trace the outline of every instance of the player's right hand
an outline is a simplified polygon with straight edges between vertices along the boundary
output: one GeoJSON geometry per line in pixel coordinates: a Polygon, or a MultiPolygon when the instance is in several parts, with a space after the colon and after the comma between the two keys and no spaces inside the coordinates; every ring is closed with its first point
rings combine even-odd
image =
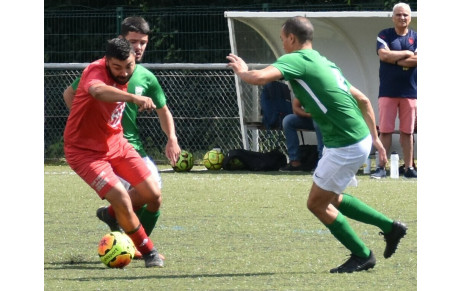
{"type": "Polygon", "coordinates": [[[143,96],[134,95],[135,97],[134,101],[132,102],[139,106],[139,112],[146,111],[150,112],[156,108],[156,107],[151,98],[143,96]]]}

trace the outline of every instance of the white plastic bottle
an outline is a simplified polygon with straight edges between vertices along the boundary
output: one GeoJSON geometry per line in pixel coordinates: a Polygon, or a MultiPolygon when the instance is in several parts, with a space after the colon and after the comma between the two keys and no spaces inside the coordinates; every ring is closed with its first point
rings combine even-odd
{"type": "Polygon", "coordinates": [[[398,152],[392,152],[390,159],[390,176],[391,178],[398,179],[399,177],[399,155],[396,153],[398,152]]]}

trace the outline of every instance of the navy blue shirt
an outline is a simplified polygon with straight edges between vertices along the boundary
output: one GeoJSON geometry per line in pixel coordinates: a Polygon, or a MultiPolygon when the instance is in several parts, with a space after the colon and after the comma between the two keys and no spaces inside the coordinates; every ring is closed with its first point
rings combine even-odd
{"type": "MultiPolygon", "coordinates": [[[[379,93],[379,97],[394,97],[417,98],[417,67],[409,68],[385,62],[380,60],[379,76],[380,80],[379,93]]],[[[414,31],[409,29],[408,33],[404,36],[401,36],[396,33],[394,28],[383,29],[378,35],[377,40],[377,51],[382,48],[388,47],[391,50],[409,50],[415,52],[417,51],[417,33],[414,31]]]]}

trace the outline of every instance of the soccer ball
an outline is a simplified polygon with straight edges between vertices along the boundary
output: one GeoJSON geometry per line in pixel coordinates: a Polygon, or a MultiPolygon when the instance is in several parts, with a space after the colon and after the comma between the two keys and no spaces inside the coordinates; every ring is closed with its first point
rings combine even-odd
{"type": "Polygon", "coordinates": [[[194,159],[193,154],[185,150],[181,150],[181,152],[178,160],[173,168],[175,172],[183,172],[190,171],[193,167],[194,163],[194,159]]]}
{"type": "Polygon", "coordinates": [[[98,248],[98,253],[101,260],[103,264],[110,268],[123,268],[129,264],[133,258],[135,253],[135,247],[133,242],[130,237],[125,234],[120,232],[115,231],[107,234],[103,236],[99,243],[98,248]]]}
{"type": "Polygon", "coordinates": [[[224,158],[224,154],[222,153],[220,149],[214,148],[206,153],[204,156],[203,161],[204,166],[209,170],[220,170],[222,167],[224,158]]]}

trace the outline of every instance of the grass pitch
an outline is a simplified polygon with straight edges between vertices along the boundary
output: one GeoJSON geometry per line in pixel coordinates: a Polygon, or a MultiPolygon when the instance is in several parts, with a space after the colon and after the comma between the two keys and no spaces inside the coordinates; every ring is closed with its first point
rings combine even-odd
{"type": "Polygon", "coordinates": [[[359,186],[349,188],[346,192],[359,198],[393,219],[401,220],[408,225],[408,233],[391,259],[383,259],[384,241],[376,227],[349,220],[352,226],[363,240],[375,253],[378,262],[373,270],[350,274],[330,274],[329,269],[338,266],[348,258],[349,253],[306,208],[306,200],[313,177],[308,173],[207,171],[204,167],[195,166],[191,172],[175,173],[167,166],[160,166],[163,183],[163,197],[162,214],[151,237],[160,252],[166,256],[165,269],[145,268],[143,261],[133,261],[124,269],[109,269],[102,264],[97,254],[97,243],[109,231],[108,227],[96,218],[96,208],[107,204],[67,166],[44,166],[44,290],[417,290],[417,181],[395,179],[373,180],[366,176],[358,176],[359,186]]]}

